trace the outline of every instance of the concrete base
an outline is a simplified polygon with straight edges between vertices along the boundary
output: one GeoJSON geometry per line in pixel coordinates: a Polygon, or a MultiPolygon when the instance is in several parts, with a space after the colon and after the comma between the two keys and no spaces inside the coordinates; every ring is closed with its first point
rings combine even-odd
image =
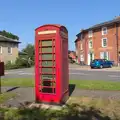
{"type": "Polygon", "coordinates": [[[48,109],[56,110],[60,110],[66,106],[64,105],[53,105],[42,103],[34,103],[36,102],[32,103],[27,107],[31,108],[35,108],[48,109]]]}

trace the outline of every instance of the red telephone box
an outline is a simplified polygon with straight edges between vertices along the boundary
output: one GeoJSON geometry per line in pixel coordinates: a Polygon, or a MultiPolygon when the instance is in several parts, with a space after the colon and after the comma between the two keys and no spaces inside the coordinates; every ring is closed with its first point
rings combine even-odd
{"type": "Polygon", "coordinates": [[[59,25],[53,25],[47,24],[49,25],[44,25],[40,27],[38,27],[35,31],[35,85],[36,97],[36,101],[47,103],[53,103],[58,104],[65,103],[69,96],[68,83],[69,85],[68,58],[68,32],[66,28],[66,27],[59,25]]]}

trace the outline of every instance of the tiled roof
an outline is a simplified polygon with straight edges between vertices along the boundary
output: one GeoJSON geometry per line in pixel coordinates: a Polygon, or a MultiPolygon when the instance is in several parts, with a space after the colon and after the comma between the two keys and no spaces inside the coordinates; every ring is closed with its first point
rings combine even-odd
{"type": "Polygon", "coordinates": [[[17,40],[13,40],[15,39],[8,38],[4,36],[0,35],[0,42],[4,42],[17,43],[22,43],[17,40]]]}
{"type": "Polygon", "coordinates": [[[86,31],[95,29],[99,28],[103,26],[106,26],[111,25],[115,23],[120,23],[120,16],[117,17],[112,20],[108,21],[98,24],[92,26],[88,28],[83,30],[79,33],[75,36],[77,36],[81,34],[81,33],[86,31]]]}
{"type": "Polygon", "coordinates": [[[120,23],[120,17],[116,18],[112,20],[98,24],[95,25],[85,30],[87,30],[92,29],[100,27],[107,25],[110,25],[114,23],[120,23]]]}

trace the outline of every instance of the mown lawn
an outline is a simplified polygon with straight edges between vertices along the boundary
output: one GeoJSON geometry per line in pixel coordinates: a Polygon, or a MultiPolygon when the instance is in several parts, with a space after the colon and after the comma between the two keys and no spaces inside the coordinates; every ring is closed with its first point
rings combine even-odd
{"type": "MultiPolygon", "coordinates": [[[[69,82],[70,84],[74,84],[76,87],[76,88],[80,89],[84,89],[97,90],[115,90],[119,91],[120,89],[120,82],[111,81],[95,80],[70,80],[69,82]]],[[[36,82],[32,79],[26,78],[20,78],[6,79],[2,78],[2,86],[12,86],[27,87],[32,87],[34,86],[34,82],[36,82]]]]}
{"type": "Polygon", "coordinates": [[[25,78],[16,78],[10,79],[12,78],[8,79],[10,78],[5,79],[7,78],[2,78],[1,84],[3,85],[1,86],[13,86],[26,87],[33,87],[34,85],[34,80],[33,79],[25,78]]]}
{"type": "Polygon", "coordinates": [[[115,90],[119,91],[120,89],[120,82],[110,81],[96,80],[70,80],[71,85],[72,84],[75,84],[76,86],[76,88],[84,89],[97,90],[115,90]]]}

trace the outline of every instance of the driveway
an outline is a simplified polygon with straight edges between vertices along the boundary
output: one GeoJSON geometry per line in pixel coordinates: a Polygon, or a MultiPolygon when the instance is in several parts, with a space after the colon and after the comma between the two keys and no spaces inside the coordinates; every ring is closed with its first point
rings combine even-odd
{"type": "MultiPolygon", "coordinates": [[[[69,78],[73,80],[107,80],[116,81],[120,81],[120,70],[102,69],[103,70],[99,69],[94,69],[92,70],[87,67],[88,68],[82,68],[76,65],[72,66],[71,64],[69,67],[69,78]]],[[[4,78],[10,78],[8,79],[17,78],[33,78],[34,80],[34,68],[26,68],[24,69],[10,70],[5,72],[5,74],[4,78]]]]}

